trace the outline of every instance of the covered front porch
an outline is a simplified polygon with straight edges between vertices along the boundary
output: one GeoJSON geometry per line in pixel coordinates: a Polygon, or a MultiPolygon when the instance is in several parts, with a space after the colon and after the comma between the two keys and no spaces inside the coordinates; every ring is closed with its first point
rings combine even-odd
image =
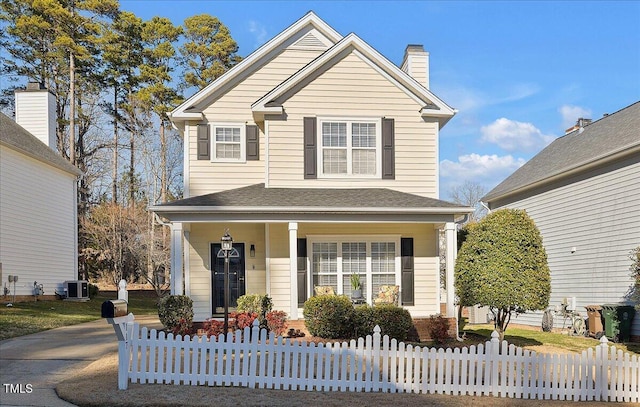
{"type": "MultiPolygon", "coordinates": [[[[171,222],[171,293],[189,295],[194,301],[195,321],[201,321],[219,312],[224,292],[220,283],[222,264],[216,258],[221,238],[228,229],[241,256],[230,266],[231,288],[230,305],[242,294],[267,294],[273,299],[274,309],[286,311],[292,320],[301,319],[303,302],[313,295],[315,286],[331,286],[337,294],[351,295],[350,277],[353,273],[361,276],[364,300],[371,304],[381,284],[399,286],[399,304],[409,310],[413,317],[427,317],[441,312],[441,303],[446,304],[446,316],[454,318],[453,273],[456,251],[456,222],[470,209],[444,202],[393,191],[387,197],[409,196],[418,202],[405,201],[403,206],[370,207],[332,206],[326,198],[323,206],[271,206],[269,201],[274,193],[280,194],[284,191],[253,187],[260,197],[254,198],[254,203],[265,202],[264,206],[240,204],[236,206],[221,205],[221,198],[230,191],[182,200],[151,209],[171,222]],[[439,234],[442,229],[446,237],[446,298],[440,298],[441,287],[439,234]],[[200,205],[206,201],[214,205],[200,205]]],[[[323,190],[312,190],[319,198],[323,190]]],[[[341,190],[340,196],[354,190],[341,190]]]]}

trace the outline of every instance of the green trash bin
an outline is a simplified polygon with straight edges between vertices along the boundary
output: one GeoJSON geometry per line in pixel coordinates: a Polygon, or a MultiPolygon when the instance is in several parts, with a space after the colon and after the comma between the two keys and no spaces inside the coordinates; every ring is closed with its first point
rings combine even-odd
{"type": "Polygon", "coordinates": [[[631,326],[635,313],[635,309],[633,305],[623,304],[602,304],[602,313],[604,320],[604,329],[606,337],[616,342],[628,342],[631,334],[631,326]]]}

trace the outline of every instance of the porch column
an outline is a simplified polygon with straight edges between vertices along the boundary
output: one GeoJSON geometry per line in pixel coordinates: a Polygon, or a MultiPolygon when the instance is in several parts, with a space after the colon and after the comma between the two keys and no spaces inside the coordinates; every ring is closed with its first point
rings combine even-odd
{"type": "Polygon", "coordinates": [[[446,291],[447,295],[446,306],[446,317],[453,317],[456,315],[455,310],[454,271],[457,248],[457,241],[456,224],[453,222],[447,222],[445,225],[446,253],[446,291]]]}
{"type": "Polygon", "coordinates": [[[170,224],[171,230],[171,237],[170,254],[171,264],[170,291],[172,295],[180,295],[184,294],[183,287],[183,226],[181,222],[176,222],[170,224]]]}
{"type": "Polygon", "coordinates": [[[290,264],[290,319],[294,320],[298,319],[298,310],[297,287],[298,287],[297,280],[297,238],[298,222],[289,222],[288,228],[289,232],[289,242],[290,264]]]}

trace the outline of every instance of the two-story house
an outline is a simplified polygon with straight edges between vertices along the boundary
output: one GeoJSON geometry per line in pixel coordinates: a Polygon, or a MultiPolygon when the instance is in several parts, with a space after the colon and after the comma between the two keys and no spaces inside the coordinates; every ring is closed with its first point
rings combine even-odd
{"type": "Polygon", "coordinates": [[[398,68],[354,33],[343,37],[311,11],[216,80],[168,114],[184,138],[184,199],[151,207],[153,211],[171,222],[172,274],[172,293],[187,294],[193,299],[196,322],[220,313],[224,304],[223,259],[218,258],[220,239],[228,228],[240,257],[231,260],[231,304],[244,293],[267,293],[272,297],[275,309],[287,311],[291,320],[301,318],[303,302],[314,294],[314,286],[332,286],[337,294],[351,294],[350,275],[360,273],[365,299],[371,303],[381,285],[399,285],[401,303],[415,318],[441,313],[441,303],[446,303],[446,315],[454,317],[453,270],[455,255],[455,223],[472,210],[438,199],[438,132],[456,113],[429,90],[429,56],[420,45],[408,45],[402,66],[398,68]],[[439,230],[446,230],[447,250],[446,301],[440,301],[439,230]]]}
{"type": "MultiPolygon", "coordinates": [[[[523,209],[531,216],[542,234],[551,273],[551,306],[559,305],[565,298],[575,298],[576,310],[586,316],[585,306],[625,302],[633,299],[634,280],[630,268],[632,263],[630,252],[640,245],[640,100],[618,111],[594,121],[582,119],[563,136],[558,138],[494,188],[483,199],[492,210],[504,208],[523,209]]],[[[521,314],[515,322],[540,327],[542,318],[542,311],[521,314]]],[[[640,317],[636,315],[630,330],[633,336],[640,339],[640,317]]]]}
{"type": "Polygon", "coordinates": [[[57,153],[55,126],[55,97],[39,83],[30,83],[25,90],[16,91],[15,121],[0,112],[0,284],[4,293],[5,288],[21,299],[32,299],[37,286],[41,285],[45,295],[53,299],[56,291],[62,293],[65,281],[78,280],[77,209],[77,180],[82,172],[57,153]],[[9,276],[18,276],[18,281],[14,284],[9,282],[9,276]]]}

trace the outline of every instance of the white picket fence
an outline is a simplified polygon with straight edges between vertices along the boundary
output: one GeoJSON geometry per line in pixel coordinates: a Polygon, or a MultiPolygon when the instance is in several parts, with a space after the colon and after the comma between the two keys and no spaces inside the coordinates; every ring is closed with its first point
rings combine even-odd
{"type": "Polygon", "coordinates": [[[122,326],[126,338],[120,349],[119,387],[126,390],[128,382],[243,387],[290,390],[360,392],[404,392],[458,395],[490,395],[498,397],[555,400],[640,402],[640,362],[638,357],[609,346],[607,339],[602,337],[600,345],[578,354],[539,354],[498,340],[498,334],[494,332],[490,341],[480,345],[446,350],[408,345],[381,335],[378,326],[373,335],[346,343],[316,344],[269,335],[256,326],[217,338],[166,335],[131,322],[122,326]]]}

